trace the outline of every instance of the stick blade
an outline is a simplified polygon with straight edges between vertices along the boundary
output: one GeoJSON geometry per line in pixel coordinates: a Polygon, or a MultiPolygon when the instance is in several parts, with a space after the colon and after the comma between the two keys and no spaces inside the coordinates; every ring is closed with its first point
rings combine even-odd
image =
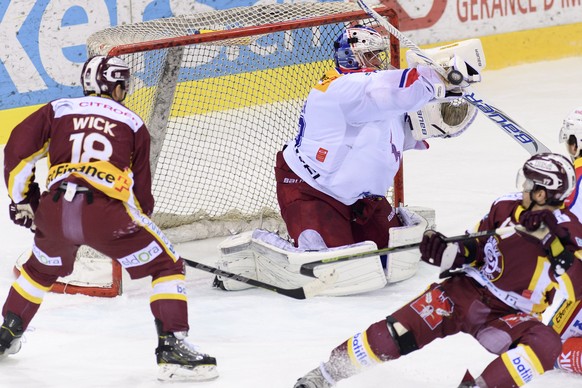
{"type": "Polygon", "coordinates": [[[325,271],[319,271],[318,277],[315,280],[308,283],[302,287],[304,291],[306,298],[309,298],[315,296],[328,289],[334,285],[338,279],[338,274],[335,269],[329,269],[325,271]]]}

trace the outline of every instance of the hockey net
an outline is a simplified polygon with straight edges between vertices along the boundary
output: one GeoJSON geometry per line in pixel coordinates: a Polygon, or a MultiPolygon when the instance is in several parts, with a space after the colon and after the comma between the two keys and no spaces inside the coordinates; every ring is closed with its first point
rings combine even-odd
{"type": "MultiPolygon", "coordinates": [[[[327,69],[333,67],[333,42],[346,26],[358,24],[379,28],[355,3],[329,2],[317,3],[257,5],[156,20],[110,28],[94,34],[87,41],[89,55],[118,55],[132,67],[132,87],[124,104],[144,118],[152,139],[151,161],[156,207],[152,218],[173,243],[233,234],[259,227],[285,234],[285,227],[280,217],[276,197],[274,173],[275,156],[285,143],[296,136],[300,111],[308,92],[327,69]]],[[[403,202],[402,172],[388,196],[394,204],[403,202]]],[[[391,37],[391,61],[393,66],[400,67],[399,42],[391,37]]],[[[396,13],[386,8],[378,8],[379,12],[397,26],[396,13]]]]}

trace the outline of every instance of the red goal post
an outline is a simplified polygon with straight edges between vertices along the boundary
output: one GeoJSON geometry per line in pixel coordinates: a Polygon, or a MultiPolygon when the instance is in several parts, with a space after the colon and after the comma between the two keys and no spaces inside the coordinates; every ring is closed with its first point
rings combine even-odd
{"type": "MultiPolygon", "coordinates": [[[[151,161],[156,205],[152,218],[174,243],[227,235],[258,227],[285,232],[276,200],[274,173],[275,154],[288,141],[296,136],[299,115],[304,101],[312,87],[333,63],[333,41],[347,25],[361,24],[378,28],[377,24],[354,3],[327,2],[315,3],[257,5],[169,18],[113,27],[91,35],[87,42],[89,55],[120,55],[132,68],[132,85],[125,104],[144,119],[152,137],[151,161]]],[[[402,171],[400,171],[389,197],[394,204],[403,203],[402,171]]],[[[399,40],[391,36],[391,62],[394,67],[400,68],[399,40]]],[[[388,8],[377,8],[379,13],[389,18],[391,24],[398,26],[397,14],[388,8]]]]}

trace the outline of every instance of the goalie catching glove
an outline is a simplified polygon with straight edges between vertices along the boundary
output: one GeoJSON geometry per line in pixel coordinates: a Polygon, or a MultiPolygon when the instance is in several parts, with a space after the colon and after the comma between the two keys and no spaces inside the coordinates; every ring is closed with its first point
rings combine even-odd
{"type": "Polygon", "coordinates": [[[9,212],[11,220],[16,224],[30,229],[33,233],[35,230],[34,219],[34,215],[38,207],[40,199],[40,190],[38,185],[36,182],[32,182],[29,187],[25,199],[17,203],[11,202],[9,206],[9,212]]]}
{"type": "Polygon", "coordinates": [[[418,141],[436,137],[446,138],[458,136],[468,128],[474,120],[477,114],[477,108],[466,101],[462,98],[444,102],[432,102],[415,112],[408,112],[407,119],[412,136],[418,141]]]}
{"type": "Polygon", "coordinates": [[[539,241],[548,254],[548,259],[550,260],[552,269],[557,276],[564,274],[570,267],[573,263],[575,257],[574,253],[567,249],[566,247],[571,244],[568,230],[560,226],[554,214],[549,210],[543,210],[539,211],[525,211],[520,217],[520,222],[522,226],[516,229],[525,236],[532,236],[539,241]]]}
{"type": "MultiPolygon", "coordinates": [[[[481,81],[481,71],[485,66],[485,58],[480,39],[471,39],[452,44],[425,50],[425,54],[445,69],[447,76],[443,78],[439,74],[437,82],[441,82],[443,91],[435,92],[436,100],[426,105],[421,109],[407,114],[409,125],[413,136],[417,141],[435,137],[441,137],[445,138],[457,136],[467,129],[474,120],[477,114],[477,108],[466,101],[463,97],[464,89],[474,83],[481,81]],[[448,79],[453,72],[461,75],[456,85],[448,79]]],[[[424,64],[425,60],[410,49],[406,54],[408,66],[412,67],[424,64]]]]}

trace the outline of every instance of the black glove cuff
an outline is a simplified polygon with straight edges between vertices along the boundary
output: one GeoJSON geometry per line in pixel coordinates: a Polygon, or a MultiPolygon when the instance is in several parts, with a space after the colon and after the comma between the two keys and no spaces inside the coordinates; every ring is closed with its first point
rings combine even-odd
{"type": "Polygon", "coordinates": [[[475,260],[477,255],[478,241],[477,239],[472,239],[464,242],[461,246],[463,250],[461,252],[465,258],[465,263],[471,263],[475,260]]]}
{"type": "Polygon", "coordinates": [[[557,276],[561,276],[571,267],[573,263],[576,258],[573,252],[569,251],[568,249],[564,249],[560,254],[555,257],[553,257],[550,253],[549,258],[551,262],[551,266],[554,272],[557,276]]]}

